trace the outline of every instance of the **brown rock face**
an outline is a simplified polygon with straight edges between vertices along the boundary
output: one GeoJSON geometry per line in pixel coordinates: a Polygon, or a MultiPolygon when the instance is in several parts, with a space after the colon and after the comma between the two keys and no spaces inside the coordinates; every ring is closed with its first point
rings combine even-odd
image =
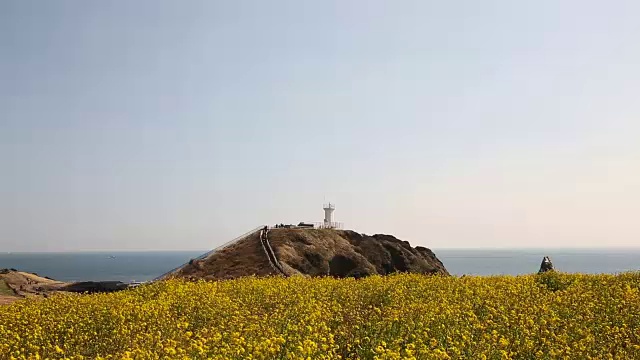
{"type": "MultiPolygon", "coordinates": [[[[388,235],[378,235],[368,236],[351,231],[324,229],[273,229],[268,232],[268,240],[284,273],[289,276],[296,275],[347,277],[362,277],[377,274],[384,275],[396,272],[449,275],[443,264],[430,249],[422,247],[412,248],[409,243],[388,235]]],[[[270,266],[267,256],[262,249],[258,235],[251,235],[231,246],[204,259],[188,264],[172,275],[178,277],[216,279],[255,275],[277,275],[270,266]]]]}
{"type": "Polygon", "coordinates": [[[288,229],[276,229],[271,231],[269,237],[280,262],[290,274],[329,275],[337,277],[360,277],[377,274],[384,275],[396,272],[405,272],[449,275],[442,263],[431,250],[423,247],[412,248],[408,242],[400,240],[390,235],[377,235],[369,236],[346,230],[288,229]]]}

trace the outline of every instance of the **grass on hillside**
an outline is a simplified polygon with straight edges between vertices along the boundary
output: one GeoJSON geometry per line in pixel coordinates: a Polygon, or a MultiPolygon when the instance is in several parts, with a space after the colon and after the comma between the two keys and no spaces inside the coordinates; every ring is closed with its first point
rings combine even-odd
{"type": "Polygon", "coordinates": [[[45,300],[23,300],[0,308],[0,359],[64,358],[78,359],[416,359],[640,359],[640,274],[601,275],[553,274],[539,276],[451,277],[413,275],[375,276],[357,280],[347,279],[291,277],[251,278],[213,282],[184,282],[173,280],[148,285],[117,293],[89,295],[57,295],[45,300]]]}
{"type": "Polygon", "coordinates": [[[15,295],[14,291],[10,288],[9,287],[4,280],[0,279],[0,295],[11,296],[15,296],[15,295]]]}

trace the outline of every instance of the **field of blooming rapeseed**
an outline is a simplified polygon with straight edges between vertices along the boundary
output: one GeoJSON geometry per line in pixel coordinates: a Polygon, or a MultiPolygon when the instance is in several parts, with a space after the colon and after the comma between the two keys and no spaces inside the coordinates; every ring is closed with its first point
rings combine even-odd
{"type": "Polygon", "coordinates": [[[12,305],[0,307],[0,359],[36,359],[51,358],[86,359],[102,358],[119,359],[501,359],[640,359],[640,274],[628,273],[619,275],[577,275],[555,274],[512,277],[432,277],[417,275],[400,275],[360,279],[304,278],[245,278],[231,281],[209,282],[162,282],[119,293],[91,295],[57,295],[49,299],[20,301],[12,305]]]}

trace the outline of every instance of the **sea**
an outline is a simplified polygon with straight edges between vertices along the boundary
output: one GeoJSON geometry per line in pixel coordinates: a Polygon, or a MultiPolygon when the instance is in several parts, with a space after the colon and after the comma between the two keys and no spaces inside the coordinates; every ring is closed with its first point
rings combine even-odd
{"type": "MultiPolygon", "coordinates": [[[[640,270],[640,248],[630,249],[616,249],[432,249],[452,275],[517,275],[537,272],[544,256],[549,256],[558,271],[573,273],[606,273],[610,274],[640,270]]],[[[30,272],[62,281],[95,281],[110,280],[126,282],[142,282],[151,280],[175,268],[204,253],[204,251],[176,251],[174,252],[80,252],[58,253],[0,253],[0,268],[14,268],[18,270],[30,272]]]]}

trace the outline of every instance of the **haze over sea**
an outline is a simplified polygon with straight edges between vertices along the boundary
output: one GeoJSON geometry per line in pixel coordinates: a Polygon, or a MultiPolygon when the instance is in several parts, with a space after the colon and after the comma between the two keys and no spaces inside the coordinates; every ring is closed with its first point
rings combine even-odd
{"type": "MultiPolygon", "coordinates": [[[[555,249],[551,250],[535,249],[434,249],[435,253],[452,275],[496,275],[503,274],[514,275],[532,273],[537,271],[543,256],[550,256],[556,268],[564,272],[593,273],[614,273],[639,270],[640,266],[640,248],[626,249],[617,248],[603,249],[555,249]]],[[[150,280],[202,254],[205,251],[177,251],[175,252],[79,252],[57,253],[0,253],[0,268],[14,268],[24,271],[32,272],[58,280],[66,281],[116,280],[125,282],[150,280]]]]}

